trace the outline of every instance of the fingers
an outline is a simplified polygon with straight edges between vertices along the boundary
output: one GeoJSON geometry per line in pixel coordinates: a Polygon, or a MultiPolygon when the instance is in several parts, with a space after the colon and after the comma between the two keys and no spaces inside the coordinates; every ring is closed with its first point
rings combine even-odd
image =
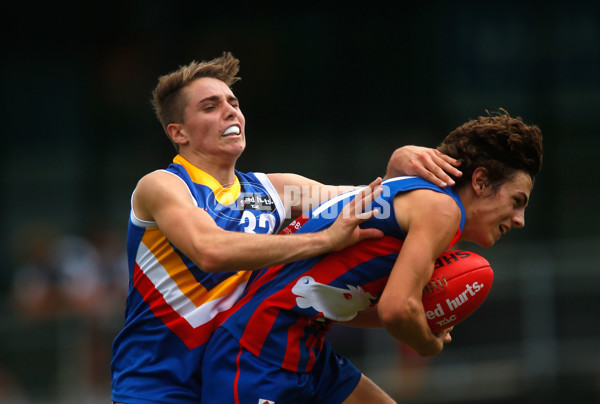
{"type": "Polygon", "coordinates": [[[461,166],[460,165],[460,161],[449,156],[443,153],[442,153],[436,149],[431,149],[435,154],[435,155],[443,160],[447,163],[455,167],[461,166]]]}
{"type": "Polygon", "coordinates": [[[455,184],[454,180],[443,171],[439,166],[433,164],[431,165],[424,165],[424,168],[420,175],[422,177],[426,180],[437,185],[442,188],[448,186],[448,185],[452,186],[455,184]]]}
{"type": "Polygon", "coordinates": [[[384,233],[381,230],[377,229],[371,228],[369,229],[359,229],[359,238],[358,236],[359,241],[361,241],[367,239],[375,238],[379,238],[383,237],[384,233]]]}
{"type": "Polygon", "coordinates": [[[441,187],[444,187],[448,185],[452,186],[455,185],[455,181],[450,175],[458,177],[462,176],[462,172],[455,167],[461,163],[459,161],[444,154],[434,149],[430,149],[421,155],[421,161],[422,167],[420,176],[429,181],[441,187]]]}
{"type": "Polygon", "coordinates": [[[337,251],[354,244],[359,241],[368,238],[376,238],[384,236],[381,231],[374,229],[360,229],[359,224],[375,216],[378,211],[373,209],[366,211],[365,210],[382,193],[381,178],[378,178],[370,184],[359,191],[355,196],[342,210],[335,222],[326,231],[331,239],[333,248],[332,251],[337,251]]]}
{"type": "Polygon", "coordinates": [[[362,189],[348,205],[344,208],[345,212],[341,212],[347,215],[353,212],[359,223],[363,222],[373,217],[377,212],[376,208],[369,211],[364,211],[375,199],[381,195],[382,191],[381,184],[382,180],[379,176],[378,178],[362,189]]]}
{"type": "Polygon", "coordinates": [[[435,153],[435,158],[439,159],[434,162],[446,172],[456,177],[462,176],[462,172],[457,168],[461,165],[460,161],[440,152],[435,149],[433,149],[435,153]]]}
{"type": "Polygon", "coordinates": [[[367,188],[371,190],[371,192],[372,192],[381,185],[382,181],[382,177],[378,177],[373,181],[366,187],[361,192],[368,190],[367,189],[367,188]]]}
{"type": "Polygon", "coordinates": [[[395,150],[388,164],[386,175],[388,177],[394,177],[402,175],[418,176],[441,187],[451,186],[455,185],[455,180],[450,176],[459,177],[463,174],[456,168],[461,165],[458,160],[451,157],[440,152],[436,149],[418,146],[404,146],[395,150]]]}
{"type": "Polygon", "coordinates": [[[438,338],[441,338],[444,344],[449,343],[452,341],[452,337],[451,334],[450,334],[454,327],[450,327],[441,331],[437,334],[438,338]]]}

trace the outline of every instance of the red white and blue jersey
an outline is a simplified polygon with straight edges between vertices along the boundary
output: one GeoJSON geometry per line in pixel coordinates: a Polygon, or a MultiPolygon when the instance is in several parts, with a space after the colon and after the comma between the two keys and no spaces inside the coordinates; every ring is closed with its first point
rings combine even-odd
{"type": "MultiPolygon", "coordinates": [[[[143,221],[136,217],[132,208],[129,223],[127,245],[129,272],[129,291],[125,313],[125,326],[113,342],[112,377],[112,400],[116,402],[139,403],[198,402],[201,386],[199,371],[204,344],[244,291],[252,271],[233,271],[225,273],[206,273],[168,241],[155,222],[143,221]]],[[[285,216],[284,207],[275,190],[265,174],[236,172],[236,182],[226,188],[207,173],[195,167],[178,154],[166,171],[178,177],[186,184],[194,204],[208,213],[219,227],[229,231],[269,234],[278,232],[285,216]]]]}
{"type": "MultiPolygon", "coordinates": [[[[366,240],[339,252],[262,270],[256,276],[249,285],[245,294],[223,325],[239,342],[248,351],[270,363],[294,372],[307,372],[311,370],[323,346],[325,335],[332,321],[349,321],[359,312],[376,303],[382,293],[406,235],[405,231],[397,223],[393,200],[400,193],[418,189],[426,189],[447,194],[454,199],[461,211],[461,223],[450,246],[457,242],[464,224],[465,216],[464,208],[456,191],[451,187],[442,188],[417,177],[399,177],[383,181],[383,193],[372,205],[380,211],[376,216],[362,224],[362,228],[377,228],[383,231],[384,238],[366,240]]],[[[289,224],[293,232],[302,233],[315,232],[326,228],[333,223],[345,204],[352,200],[358,191],[354,191],[339,196],[323,204],[304,216],[305,221],[297,231],[295,223],[289,224]]]]}

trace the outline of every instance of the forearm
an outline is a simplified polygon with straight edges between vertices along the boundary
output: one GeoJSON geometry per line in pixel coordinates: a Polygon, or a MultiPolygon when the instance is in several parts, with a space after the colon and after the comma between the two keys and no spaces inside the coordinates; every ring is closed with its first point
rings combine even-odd
{"type": "Polygon", "coordinates": [[[224,272],[244,270],[253,270],[271,266],[279,265],[320,255],[331,251],[334,247],[329,237],[323,232],[307,234],[287,235],[274,235],[250,234],[225,231],[218,235],[213,235],[210,240],[204,240],[196,244],[192,251],[187,253],[193,261],[197,263],[205,272],[224,272]]]}
{"type": "Polygon", "coordinates": [[[164,191],[163,198],[152,199],[150,214],[146,213],[143,220],[154,220],[166,238],[185,255],[206,272],[221,272],[257,269],[291,262],[343,249],[367,238],[380,237],[384,234],[380,230],[371,228],[361,229],[359,224],[373,217],[376,211],[366,209],[368,202],[381,194],[381,179],[378,178],[358,193],[341,211],[334,223],[324,230],[314,233],[287,235],[273,235],[237,232],[221,229],[203,210],[199,209],[183,196],[169,198],[169,193],[164,191]]]}
{"type": "Polygon", "coordinates": [[[382,323],[387,332],[394,337],[412,348],[423,356],[429,356],[438,354],[442,350],[442,345],[437,337],[431,330],[427,323],[425,313],[421,302],[416,299],[408,299],[402,303],[402,310],[395,312],[394,316],[382,315],[382,323]]]}

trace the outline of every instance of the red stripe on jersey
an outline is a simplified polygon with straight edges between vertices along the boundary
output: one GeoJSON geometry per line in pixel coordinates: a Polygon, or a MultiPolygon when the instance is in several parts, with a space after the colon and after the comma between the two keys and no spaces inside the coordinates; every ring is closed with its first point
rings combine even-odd
{"type": "MultiPolygon", "coordinates": [[[[306,345],[309,352],[309,356],[306,367],[306,371],[310,371],[314,365],[316,360],[315,349],[321,350],[323,345],[324,339],[320,338],[315,334],[311,334],[306,340],[306,345]]],[[[324,333],[320,333],[320,336],[324,336],[324,333]]]]}
{"type": "Polygon", "coordinates": [[[293,221],[280,232],[280,234],[284,235],[289,234],[293,234],[305,223],[309,220],[308,216],[304,214],[303,214],[293,221]]]}
{"type": "Polygon", "coordinates": [[[346,249],[326,256],[308,271],[302,274],[302,276],[311,276],[320,283],[328,284],[336,279],[352,268],[377,257],[399,252],[403,244],[403,241],[386,235],[385,237],[377,239],[368,239],[346,249]]]}
{"type": "MultiPolygon", "coordinates": [[[[250,285],[242,297],[236,304],[234,307],[241,307],[253,297],[259,287],[273,279],[277,276],[279,269],[284,265],[281,265],[270,268],[250,285]]],[[[254,333],[259,340],[265,340],[276,318],[278,311],[274,312],[264,309],[264,315],[261,325],[254,330],[254,333]]],[[[247,350],[259,357],[261,344],[257,346],[245,346],[247,350]]]]}
{"type": "Polygon", "coordinates": [[[287,349],[283,361],[284,363],[288,363],[291,367],[297,368],[300,360],[301,355],[300,350],[300,346],[298,342],[302,336],[297,334],[304,334],[304,328],[306,324],[308,319],[300,317],[294,326],[290,327],[288,331],[287,344],[287,349]]]}
{"type": "Polygon", "coordinates": [[[366,292],[370,293],[373,296],[377,296],[385,287],[389,278],[389,274],[388,276],[383,277],[372,282],[361,285],[362,289],[366,292]]]}
{"type": "Polygon", "coordinates": [[[247,288],[243,296],[239,300],[238,305],[241,305],[252,299],[258,288],[272,280],[277,277],[279,270],[285,265],[277,265],[279,266],[272,267],[268,269],[263,273],[258,275],[247,288]]]}
{"type": "Polygon", "coordinates": [[[450,243],[448,247],[448,248],[454,246],[459,241],[461,234],[461,229],[459,228],[456,233],[454,237],[450,243]]]}
{"type": "MultiPolygon", "coordinates": [[[[402,245],[402,241],[392,237],[384,237],[377,239],[369,239],[346,249],[326,256],[310,269],[300,274],[284,288],[263,301],[257,308],[245,327],[240,343],[246,347],[249,351],[258,356],[268,337],[278,315],[281,310],[289,310],[296,306],[296,297],[291,291],[297,280],[303,276],[309,275],[319,282],[326,284],[330,283],[354,267],[376,257],[398,252],[402,245]]],[[[288,328],[288,342],[282,365],[287,370],[298,371],[298,360],[299,354],[293,351],[299,349],[299,342],[305,334],[306,322],[300,321],[288,328]]],[[[276,277],[281,266],[270,269],[253,283],[247,294],[240,302],[248,301],[259,287],[276,277]]],[[[321,350],[324,340],[324,335],[315,335],[308,337],[306,343],[310,353],[309,365],[306,370],[310,370],[314,362],[315,349],[321,350]]]]}
{"type": "Polygon", "coordinates": [[[234,382],[234,396],[235,404],[240,404],[239,393],[239,382],[241,369],[240,368],[240,358],[242,354],[243,347],[240,346],[240,348],[238,354],[236,358],[236,374],[234,382]]]}
{"type": "Polygon", "coordinates": [[[190,325],[187,320],[174,310],[165,300],[161,293],[158,292],[151,280],[146,276],[140,268],[135,262],[133,277],[133,283],[138,291],[149,305],[152,312],[158,318],[185,343],[187,347],[191,350],[205,343],[210,337],[216,328],[224,321],[231,311],[231,309],[218,313],[213,319],[206,323],[195,328],[190,325]]]}

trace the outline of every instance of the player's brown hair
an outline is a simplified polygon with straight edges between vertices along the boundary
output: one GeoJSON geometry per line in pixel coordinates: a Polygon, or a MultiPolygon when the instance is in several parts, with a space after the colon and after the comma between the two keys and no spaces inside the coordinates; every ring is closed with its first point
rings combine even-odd
{"type": "MultiPolygon", "coordinates": [[[[182,89],[197,79],[204,77],[209,77],[218,79],[222,81],[230,87],[242,78],[236,76],[239,70],[239,60],[233,56],[230,52],[224,52],[223,55],[212,60],[199,62],[195,61],[183,66],[175,71],[160,77],[157,84],[152,93],[152,105],[158,119],[166,133],[168,124],[179,122],[183,122],[184,116],[184,112],[187,100],[182,89]]],[[[178,152],[178,145],[173,143],[173,144],[178,152]]]]}
{"type": "Polygon", "coordinates": [[[479,167],[487,168],[491,189],[495,190],[520,170],[529,174],[533,180],[541,169],[543,152],[542,137],[541,131],[537,126],[525,124],[521,117],[512,118],[505,109],[500,108],[497,112],[491,113],[486,110],[487,116],[482,116],[464,123],[449,134],[438,147],[439,151],[459,160],[461,164],[459,168],[463,173],[462,177],[455,178],[457,188],[471,181],[472,174],[479,167]]]}

